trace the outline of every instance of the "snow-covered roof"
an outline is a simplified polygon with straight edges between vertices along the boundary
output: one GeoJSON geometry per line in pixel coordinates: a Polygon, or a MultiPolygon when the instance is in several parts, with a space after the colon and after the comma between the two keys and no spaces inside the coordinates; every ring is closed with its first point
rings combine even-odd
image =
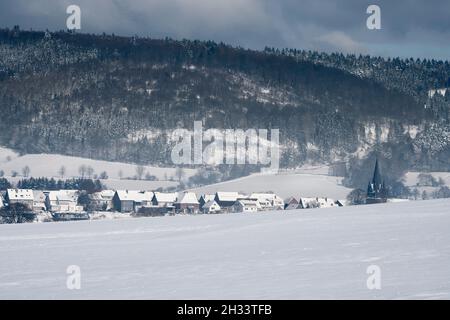
{"type": "Polygon", "coordinates": [[[33,197],[35,202],[45,202],[45,199],[46,197],[43,191],[33,190],[33,197]]]}
{"type": "Polygon", "coordinates": [[[98,193],[102,196],[100,197],[107,198],[113,198],[113,197],[115,193],[115,191],[113,190],[103,190],[98,193]]]}
{"type": "Polygon", "coordinates": [[[327,198],[317,198],[318,202],[321,207],[330,207],[335,206],[335,201],[333,199],[327,198]]]}
{"type": "Polygon", "coordinates": [[[97,192],[92,194],[92,198],[98,200],[102,200],[107,201],[105,200],[110,200],[114,197],[115,193],[115,191],[113,190],[103,190],[99,192],[97,192]]]}
{"type": "Polygon", "coordinates": [[[316,200],[318,199],[315,197],[300,197],[299,200],[311,201],[316,200]]]}
{"type": "Polygon", "coordinates": [[[305,209],[308,205],[309,204],[314,203],[318,203],[316,198],[306,198],[302,197],[300,198],[299,199],[299,204],[301,204],[305,209]]]}
{"type": "Polygon", "coordinates": [[[117,192],[118,198],[119,196],[120,201],[134,201],[136,202],[151,201],[153,197],[153,192],[146,191],[126,190],[118,190],[117,192]]]}
{"type": "Polygon", "coordinates": [[[200,199],[204,198],[203,199],[205,203],[206,203],[210,201],[215,199],[215,195],[213,194],[204,194],[202,195],[201,195],[200,199]]]}
{"type": "Polygon", "coordinates": [[[157,202],[160,202],[173,203],[176,201],[177,197],[177,193],[165,193],[155,192],[154,195],[155,197],[157,202]]]}
{"type": "Polygon", "coordinates": [[[322,198],[316,197],[318,198],[300,198],[300,199],[299,203],[305,208],[309,205],[314,204],[318,206],[323,208],[326,207],[331,207],[335,206],[335,203],[333,199],[329,198],[322,198]]]}
{"type": "Polygon", "coordinates": [[[219,200],[219,201],[223,201],[227,202],[236,201],[240,196],[238,192],[217,192],[216,194],[219,200]]]}
{"type": "Polygon", "coordinates": [[[214,206],[219,207],[220,209],[220,207],[217,203],[217,202],[213,200],[209,200],[211,201],[206,202],[203,207],[204,209],[208,209],[214,206]]]}
{"type": "Polygon", "coordinates": [[[29,200],[33,201],[34,199],[33,190],[29,189],[7,189],[8,199],[13,200],[29,200]]]}
{"type": "Polygon", "coordinates": [[[440,88],[436,89],[432,89],[428,91],[430,92],[428,92],[430,98],[434,97],[434,95],[438,94],[444,96],[446,95],[447,88],[440,88]]]}
{"type": "Polygon", "coordinates": [[[290,196],[292,197],[287,198],[285,201],[286,204],[290,204],[291,202],[293,203],[297,203],[298,205],[298,200],[294,197],[290,196]]]}
{"type": "Polygon", "coordinates": [[[251,199],[241,199],[237,202],[242,205],[240,206],[247,207],[259,207],[259,205],[258,201],[251,199]]]}
{"type": "Polygon", "coordinates": [[[79,191],[77,190],[58,190],[56,191],[50,191],[48,195],[49,200],[52,201],[62,201],[77,202],[78,198],[78,195],[79,191]]]}
{"type": "Polygon", "coordinates": [[[250,195],[250,198],[256,198],[259,200],[267,200],[271,201],[278,200],[282,200],[280,197],[273,193],[254,193],[250,195]]]}
{"type": "Polygon", "coordinates": [[[180,195],[177,200],[177,203],[182,204],[199,204],[196,194],[192,192],[185,192],[181,194],[180,195]]]}

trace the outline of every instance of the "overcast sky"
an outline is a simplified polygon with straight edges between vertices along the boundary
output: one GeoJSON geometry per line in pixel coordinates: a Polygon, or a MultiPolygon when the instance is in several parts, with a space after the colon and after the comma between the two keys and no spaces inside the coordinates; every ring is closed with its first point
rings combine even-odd
{"type": "Polygon", "coordinates": [[[66,7],[71,4],[79,5],[82,12],[80,32],[91,33],[114,33],[118,35],[138,35],[158,38],[167,36],[178,39],[183,38],[220,41],[248,48],[261,49],[267,46],[345,52],[368,53],[373,55],[436,58],[450,60],[450,0],[386,0],[382,1],[354,0],[76,0],[0,0],[0,27],[11,27],[17,24],[23,29],[46,30],[57,30],[66,29],[66,7]],[[381,9],[381,30],[369,30],[366,26],[367,15],[366,10],[370,4],[378,4],[381,9]]]}

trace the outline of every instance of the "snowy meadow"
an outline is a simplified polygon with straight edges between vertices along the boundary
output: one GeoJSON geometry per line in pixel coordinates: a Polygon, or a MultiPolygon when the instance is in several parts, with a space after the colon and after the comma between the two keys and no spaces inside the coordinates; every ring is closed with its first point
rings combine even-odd
{"type": "Polygon", "coordinates": [[[433,200],[416,202],[392,203],[319,210],[299,210],[245,214],[201,215],[38,224],[0,225],[0,299],[280,299],[428,299],[450,299],[450,200],[433,200]],[[73,286],[75,274],[78,286],[73,286]]]}

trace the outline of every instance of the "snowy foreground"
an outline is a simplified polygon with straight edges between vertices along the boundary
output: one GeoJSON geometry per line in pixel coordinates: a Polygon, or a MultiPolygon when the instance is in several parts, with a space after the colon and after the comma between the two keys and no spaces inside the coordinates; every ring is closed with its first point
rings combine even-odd
{"type": "Polygon", "coordinates": [[[0,298],[75,299],[87,298],[212,299],[222,298],[245,299],[353,298],[362,299],[388,298],[450,299],[450,200],[436,200],[331,209],[299,210],[287,212],[148,218],[0,226],[0,298]],[[69,290],[66,286],[66,270],[69,265],[78,265],[81,269],[81,290],[69,290]],[[367,268],[376,264],[381,270],[381,290],[368,290],[366,283],[368,277],[367,268]]]}

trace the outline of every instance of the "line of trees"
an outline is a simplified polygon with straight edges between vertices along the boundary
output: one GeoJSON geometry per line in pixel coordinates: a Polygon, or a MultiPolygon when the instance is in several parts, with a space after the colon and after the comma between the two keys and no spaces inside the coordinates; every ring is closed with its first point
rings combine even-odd
{"type": "MultiPolygon", "coordinates": [[[[85,190],[90,193],[100,191],[106,188],[101,182],[100,180],[96,179],[96,180],[80,178],[64,180],[56,180],[52,178],[29,178],[20,180],[17,184],[17,188],[22,189],[45,190],[85,190]]],[[[0,181],[0,190],[6,190],[7,188],[11,188],[11,183],[6,179],[2,178],[0,181]]]]}

